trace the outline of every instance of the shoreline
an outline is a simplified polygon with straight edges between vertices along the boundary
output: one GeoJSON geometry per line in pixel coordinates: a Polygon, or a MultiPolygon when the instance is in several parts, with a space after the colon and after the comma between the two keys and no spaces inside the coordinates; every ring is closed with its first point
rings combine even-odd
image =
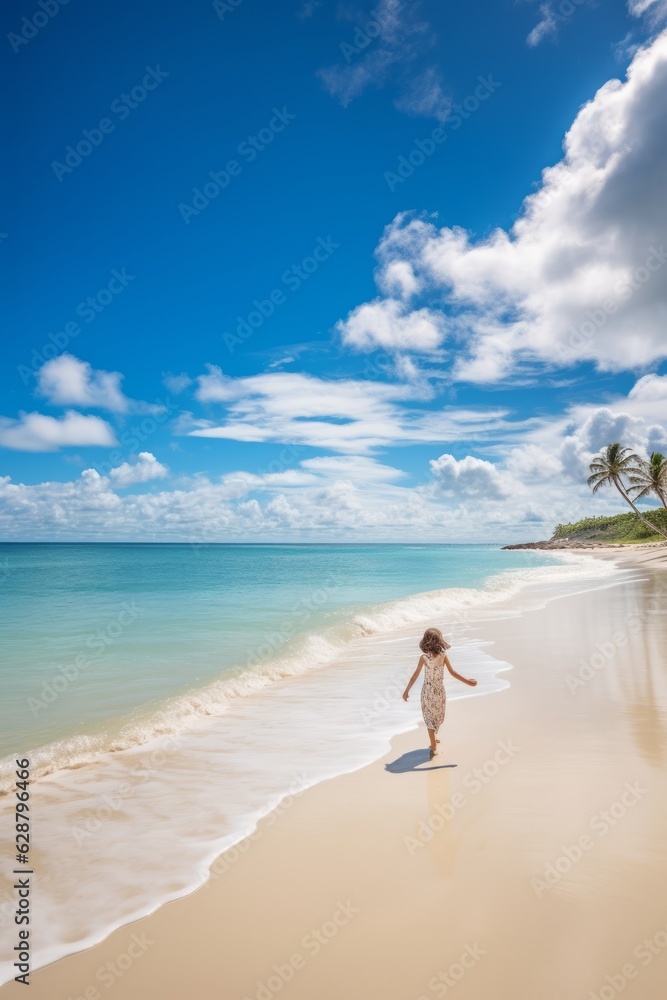
{"type": "MultiPolygon", "coordinates": [[[[131,707],[117,717],[41,742],[32,753],[32,777],[40,778],[96,763],[100,756],[112,750],[114,753],[145,745],[157,735],[187,731],[189,722],[196,723],[209,716],[221,715],[239,698],[294,676],[303,676],[337,661],[347,646],[358,638],[369,638],[398,631],[436,616],[451,617],[455,622],[468,613],[469,600],[472,595],[479,605],[493,604],[504,596],[496,596],[492,584],[507,574],[556,566],[557,556],[543,566],[489,568],[481,579],[458,588],[453,583],[427,590],[408,592],[351,606],[345,614],[335,607],[332,618],[318,621],[307,607],[302,617],[309,623],[307,629],[294,630],[294,622],[303,610],[300,605],[285,615],[285,622],[268,626],[266,641],[253,651],[244,665],[243,658],[222,666],[220,670],[172,692],[131,707]]],[[[0,760],[0,779],[9,778],[9,783],[0,790],[0,796],[10,791],[13,772],[11,753],[7,749],[0,760]]],[[[56,700],[59,691],[46,692],[42,699],[32,696],[31,712],[37,717],[48,708],[47,696],[56,700]]],[[[97,661],[91,654],[90,661],[80,668],[74,661],[71,666],[75,681],[66,676],[67,684],[73,683],[97,661]]],[[[340,579],[332,580],[332,590],[340,585],[340,579]]],[[[479,546],[500,553],[500,547],[479,546]]],[[[326,594],[326,581],[321,589],[326,594]]]]}
{"type": "MultiPolygon", "coordinates": [[[[160,919],[160,914],[170,912],[172,907],[176,907],[188,900],[198,899],[203,894],[208,895],[218,879],[230,869],[229,856],[238,859],[245,856],[246,849],[243,845],[253,845],[258,840],[262,840],[268,828],[273,827],[278,820],[282,821],[284,812],[292,813],[292,806],[316,795],[320,798],[323,793],[317,791],[325,788],[333,794],[338,782],[376,769],[380,760],[386,760],[393,755],[391,751],[388,755],[368,763],[361,764],[345,774],[337,774],[327,778],[320,779],[317,783],[296,795],[287,794],[276,807],[260,820],[253,831],[243,840],[236,843],[217,857],[210,867],[213,873],[208,882],[196,889],[188,895],[181,895],[173,901],[162,905],[150,915],[132,923],[126,923],[92,947],[61,959],[33,973],[34,981],[33,989],[43,981],[48,982],[55,976],[55,983],[59,981],[61,966],[80,962],[82,967],[88,965],[87,956],[105,952],[119,936],[128,935],[131,930],[149,921],[160,919]]],[[[480,633],[484,643],[493,642],[492,650],[494,657],[498,657],[498,639],[493,637],[498,631],[502,632],[508,621],[525,621],[541,611],[545,612],[556,604],[575,601],[575,595],[565,595],[536,610],[525,611],[515,619],[493,618],[489,622],[477,621],[474,626],[475,632],[480,633]]],[[[464,705],[468,706],[464,713],[476,712],[471,706],[484,702],[498,703],[499,699],[481,698],[477,695],[455,698],[449,711],[458,715],[464,705]]],[[[644,566],[651,555],[647,553],[640,559],[618,559],[619,553],[615,550],[605,553],[595,553],[622,563],[624,568],[644,566]]],[[[414,726],[391,739],[392,748],[408,747],[415,744],[414,726]]],[[[512,672],[511,689],[500,692],[505,696],[514,688],[517,671],[512,672]]],[[[604,591],[591,590],[583,592],[583,596],[602,593],[604,591]]],[[[3,987],[9,994],[16,986],[11,983],[3,987]]],[[[577,593],[576,600],[582,600],[582,595],[577,593]]],[[[486,707],[483,714],[488,715],[490,710],[486,707]]],[[[71,986],[65,987],[71,991],[71,986]]]]}
{"type": "Polygon", "coordinates": [[[551,539],[542,541],[510,544],[502,547],[502,551],[531,550],[547,551],[558,550],[585,550],[590,553],[599,550],[631,553],[636,550],[657,549],[667,549],[667,541],[629,542],[598,542],[581,540],[570,541],[566,539],[551,539]]]}

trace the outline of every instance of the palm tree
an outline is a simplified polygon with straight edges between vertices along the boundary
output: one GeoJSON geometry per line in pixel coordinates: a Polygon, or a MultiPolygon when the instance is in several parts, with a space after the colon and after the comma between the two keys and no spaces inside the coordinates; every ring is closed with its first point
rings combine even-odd
{"type": "Polygon", "coordinates": [[[606,447],[590,465],[591,476],[587,479],[588,484],[594,494],[603,486],[614,486],[644,524],[653,532],[657,532],[667,539],[667,534],[644,517],[629,494],[624,481],[624,476],[631,480],[633,476],[638,474],[641,467],[641,459],[627,447],[623,447],[618,443],[612,443],[606,447]]]}
{"type": "Polygon", "coordinates": [[[632,484],[628,492],[633,493],[636,500],[642,499],[654,493],[660,500],[663,505],[667,510],[667,458],[658,452],[652,452],[649,461],[641,461],[638,467],[629,475],[629,479],[632,484]]]}

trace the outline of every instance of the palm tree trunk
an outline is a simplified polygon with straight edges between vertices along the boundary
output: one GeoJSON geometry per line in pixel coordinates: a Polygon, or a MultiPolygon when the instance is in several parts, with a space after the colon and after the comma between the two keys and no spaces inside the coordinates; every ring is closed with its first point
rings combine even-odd
{"type": "Polygon", "coordinates": [[[644,517],[631,498],[627,493],[620,482],[614,477],[614,484],[620,493],[636,514],[640,519],[651,531],[659,534],[663,537],[667,539],[667,534],[658,527],[654,525],[644,517]]]}

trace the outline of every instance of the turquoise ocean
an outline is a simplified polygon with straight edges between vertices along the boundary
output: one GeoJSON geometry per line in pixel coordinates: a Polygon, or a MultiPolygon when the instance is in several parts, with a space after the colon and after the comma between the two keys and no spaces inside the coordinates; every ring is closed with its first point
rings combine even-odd
{"type": "MultiPolygon", "coordinates": [[[[448,698],[482,696],[506,687],[509,665],[495,660],[477,633],[488,618],[516,614],[561,594],[610,584],[614,566],[583,556],[504,550],[492,545],[358,545],[0,544],[2,660],[0,666],[0,819],[10,823],[14,760],[31,760],[33,857],[37,881],[35,926],[36,966],[100,941],[111,930],[200,885],[217,856],[253,831],[260,817],[287,806],[295,794],[323,779],[363,766],[386,752],[390,737],[420,724],[418,691],[406,706],[399,696],[418,657],[417,639],[425,626],[436,625],[450,638],[455,665],[480,681],[476,689],[448,686],[448,698]]],[[[0,882],[0,926],[9,923],[13,912],[11,883],[0,882]]],[[[12,977],[9,955],[1,955],[0,983],[12,977]]]]}

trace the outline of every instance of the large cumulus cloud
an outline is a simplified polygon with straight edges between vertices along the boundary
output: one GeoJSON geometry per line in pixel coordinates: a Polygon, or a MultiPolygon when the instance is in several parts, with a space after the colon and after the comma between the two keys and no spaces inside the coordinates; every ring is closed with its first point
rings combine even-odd
{"type": "Polygon", "coordinates": [[[526,197],[520,216],[511,230],[496,229],[487,239],[476,239],[459,227],[438,228],[432,221],[400,216],[388,227],[378,249],[379,267],[378,285],[394,295],[389,306],[377,300],[369,307],[357,307],[339,327],[344,342],[358,349],[394,346],[423,353],[444,345],[452,352],[455,378],[480,382],[497,382],[526,360],[566,366],[588,360],[605,370],[637,369],[667,357],[665,330],[667,319],[667,201],[664,196],[664,166],[667,158],[667,32],[635,54],[625,81],[610,79],[579,112],[564,140],[564,156],[557,165],[544,169],[540,189],[526,197]],[[433,317],[437,307],[444,313],[440,324],[433,317]],[[428,317],[430,339],[424,336],[424,318],[428,317]],[[410,309],[422,320],[411,324],[410,309]]]}

